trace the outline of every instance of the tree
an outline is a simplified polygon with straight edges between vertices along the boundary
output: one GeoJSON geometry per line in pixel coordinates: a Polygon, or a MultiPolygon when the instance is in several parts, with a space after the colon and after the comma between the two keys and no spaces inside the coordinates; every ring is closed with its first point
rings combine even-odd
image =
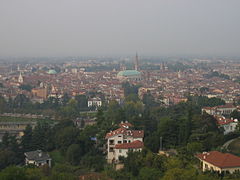
{"type": "Polygon", "coordinates": [[[30,102],[29,98],[28,98],[23,94],[18,94],[14,99],[13,104],[14,108],[20,108],[18,109],[25,108],[26,108],[28,104],[29,106],[30,102]]]}
{"type": "Polygon", "coordinates": [[[107,117],[106,119],[110,125],[113,124],[117,124],[124,120],[124,117],[125,115],[122,109],[122,108],[117,101],[110,101],[107,112],[106,113],[106,117],[107,117]]]}
{"type": "Polygon", "coordinates": [[[196,170],[194,169],[185,169],[175,168],[171,168],[173,169],[169,169],[165,174],[163,178],[163,180],[190,180],[197,179],[196,170]]]}
{"type": "Polygon", "coordinates": [[[154,97],[150,94],[152,93],[148,92],[143,95],[143,100],[142,100],[146,107],[148,108],[156,106],[157,104],[154,99],[154,97]]]}
{"type": "Polygon", "coordinates": [[[10,166],[5,169],[1,171],[0,175],[0,179],[3,180],[24,180],[28,179],[25,172],[25,169],[24,169],[20,167],[12,166],[10,166]]]}
{"type": "Polygon", "coordinates": [[[78,165],[80,162],[81,156],[83,155],[83,151],[81,147],[77,144],[73,144],[69,146],[67,150],[66,155],[68,162],[72,164],[73,165],[78,165]]]}
{"type": "Polygon", "coordinates": [[[71,118],[69,119],[75,118],[77,117],[79,113],[77,109],[77,104],[76,100],[72,99],[70,100],[69,101],[66,106],[62,107],[58,113],[59,113],[61,118],[63,119],[64,118],[71,118]]]}
{"type": "Polygon", "coordinates": [[[142,180],[158,180],[160,179],[161,173],[158,169],[145,167],[141,169],[139,173],[139,179],[142,180]]]}
{"type": "Polygon", "coordinates": [[[86,110],[88,107],[88,101],[86,95],[77,95],[75,98],[75,99],[77,102],[77,108],[82,111],[82,110],[86,110]]]}
{"type": "Polygon", "coordinates": [[[14,164],[15,153],[13,151],[5,149],[6,150],[0,150],[0,170],[5,168],[10,165],[14,164]]]}
{"type": "Polygon", "coordinates": [[[33,141],[32,143],[33,134],[32,127],[29,125],[28,124],[24,131],[24,134],[21,139],[21,144],[23,148],[23,151],[26,152],[34,150],[32,145],[33,141]]]}
{"type": "Polygon", "coordinates": [[[19,89],[25,90],[31,92],[31,90],[34,88],[29,84],[23,84],[19,86],[19,89]]]}
{"type": "Polygon", "coordinates": [[[232,119],[236,119],[240,120],[240,112],[236,110],[234,110],[230,115],[230,117],[234,118],[232,119]]]}
{"type": "Polygon", "coordinates": [[[49,124],[46,122],[41,122],[39,121],[33,132],[32,139],[32,144],[31,142],[32,147],[30,147],[34,150],[40,149],[41,150],[46,151],[47,149],[48,142],[49,138],[50,128],[49,124]]]}
{"type": "Polygon", "coordinates": [[[172,146],[176,146],[178,142],[178,127],[177,122],[169,117],[163,117],[165,118],[161,118],[158,127],[159,137],[162,137],[163,139],[163,146],[164,148],[168,148],[172,146]]]}
{"type": "Polygon", "coordinates": [[[128,82],[124,82],[123,84],[122,82],[122,86],[124,90],[124,93],[125,97],[126,97],[131,94],[136,94],[137,96],[138,92],[139,86],[133,85],[128,82]]]}
{"type": "Polygon", "coordinates": [[[7,109],[7,103],[4,98],[5,97],[0,96],[0,114],[5,112],[7,109]]]}
{"type": "Polygon", "coordinates": [[[62,105],[64,106],[68,105],[67,104],[70,100],[70,98],[68,94],[66,93],[65,92],[62,98],[62,105]]]}
{"type": "Polygon", "coordinates": [[[137,176],[139,173],[140,169],[144,166],[144,162],[143,157],[141,152],[129,152],[127,157],[124,161],[124,167],[126,171],[127,169],[127,171],[132,173],[133,176],[137,176]]]}
{"type": "Polygon", "coordinates": [[[56,136],[56,140],[55,140],[57,148],[61,150],[64,154],[65,153],[68,147],[72,144],[78,143],[77,142],[77,138],[79,134],[79,130],[77,128],[73,127],[66,127],[60,132],[62,133],[57,133],[56,136]]]}

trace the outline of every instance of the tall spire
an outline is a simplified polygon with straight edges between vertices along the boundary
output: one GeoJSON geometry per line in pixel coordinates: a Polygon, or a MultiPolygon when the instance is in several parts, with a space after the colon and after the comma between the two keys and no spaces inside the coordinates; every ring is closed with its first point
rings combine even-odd
{"type": "Polygon", "coordinates": [[[138,71],[139,71],[139,61],[137,52],[136,51],[135,63],[134,61],[135,66],[135,70],[138,71]]]}
{"type": "Polygon", "coordinates": [[[18,81],[19,83],[23,83],[24,81],[21,71],[20,70],[19,78],[18,76],[18,81]]]}

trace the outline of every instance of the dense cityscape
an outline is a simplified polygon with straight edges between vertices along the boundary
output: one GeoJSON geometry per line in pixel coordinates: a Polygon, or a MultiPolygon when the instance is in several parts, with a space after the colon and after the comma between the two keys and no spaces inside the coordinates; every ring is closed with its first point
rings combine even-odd
{"type": "Polygon", "coordinates": [[[0,180],[240,180],[240,38],[239,34],[240,26],[240,0],[227,1],[211,0],[194,1],[190,0],[130,0],[113,1],[109,0],[50,0],[13,0],[0,2],[0,180]]]}
{"type": "MultiPolygon", "coordinates": [[[[6,61],[2,60],[0,66],[0,91],[1,95],[0,102],[1,111],[0,126],[1,152],[0,156],[2,169],[9,167],[5,170],[7,175],[11,170],[21,170],[20,174],[15,175],[20,178],[40,179],[46,177],[57,179],[61,178],[74,179],[78,178],[97,179],[174,179],[175,173],[181,173],[181,179],[218,179],[224,177],[231,179],[240,176],[235,172],[240,169],[239,160],[239,139],[240,97],[240,76],[239,72],[240,66],[236,58],[172,58],[168,57],[156,58],[142,57],[137,54],[131,57],[110,59],[99,58],[83,59],[74,57],[71,61],[55,60],[54,64],[49,61],[6,61]],[[28,168],[24,170],[19,168],[25,164],[28,168]],[[205,174],[198,173],[201,168],[205,174]],[[61,168],[66,169],[60,173],[61,168]],[[9,166],[14,164],[18,167],[9,166]],[[142,162],[138,162],[140,157],[142,162]],[[227,163],[226,168],[223,163],[227,163]]],[[[3,169],[2,177],[5,177],[3,169]]]]}

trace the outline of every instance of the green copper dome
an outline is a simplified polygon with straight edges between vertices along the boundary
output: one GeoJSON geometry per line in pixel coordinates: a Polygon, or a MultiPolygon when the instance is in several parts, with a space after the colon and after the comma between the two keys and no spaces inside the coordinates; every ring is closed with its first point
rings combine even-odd
{"type": "Polygon", "coordinates": [[[138,71],[134,70],[124,70],[126,71],[121,71],[116,75],[119,76],[132,76],[138,75],[142,74],[138,71]]]}
{"type": "Polygon", "coordinates": [[[48,74],[57,74],[57,72],[53,69],[52,69],[48,71],[48,74]]]}

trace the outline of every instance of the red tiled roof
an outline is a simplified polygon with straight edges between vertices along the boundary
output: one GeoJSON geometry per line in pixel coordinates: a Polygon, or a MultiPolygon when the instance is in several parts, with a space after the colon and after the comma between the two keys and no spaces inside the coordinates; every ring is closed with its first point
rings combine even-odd
{"type": "Polygon", "coordinates": [[[113,136],[121,134],[128,136],[132,136],[134,138],[143,138],[144,136],[144,131],[142,130],[130,130],[122,127],[120,128],[115,130],[109,133],[107,133],[105,138],[107,139],[113,136]]]}
{"type": "Polygon", "coordinates": [[[232,104],[226,104],[224,105],[220,105],[216,107],[218,108],[237,108],[232,104]]]}
{"type": "Polygon", "coordinates": [[[204,107],[201,109],[206,110],[204,109],[209,110],[214,109],[214,107],[204,107]]]}
{"type": "Polygon", "coordinates": [[[120,123],[119,126],[125,128],[133,127],[134,126],[130,123],[126,122],[122,123],[120,123]]]}
{"type": "Polygon", "coordinates": [[[145,147],[144,146],[143,142],[138,140],[134,141],[130,143],[128,143],[116,144],[115,147],[117,149],[137,149],[145,147]]]}
{"type": "Polygon", "coordinates": [[[237,120],[231,119],[226,118],[222,116],[214,116],[217,121],[217,124],[220,125],[224,125],[234,122],[239,122],[237,120]]]}
{"type": "Polygon", "coordinates": [[[223,153],[216,151],[210,151],[212,152],[198,154],[196,155],[199,159],[207,162],[221,168],[234,167],[240,167],[240,157],[227,153],[223,153]]]}

